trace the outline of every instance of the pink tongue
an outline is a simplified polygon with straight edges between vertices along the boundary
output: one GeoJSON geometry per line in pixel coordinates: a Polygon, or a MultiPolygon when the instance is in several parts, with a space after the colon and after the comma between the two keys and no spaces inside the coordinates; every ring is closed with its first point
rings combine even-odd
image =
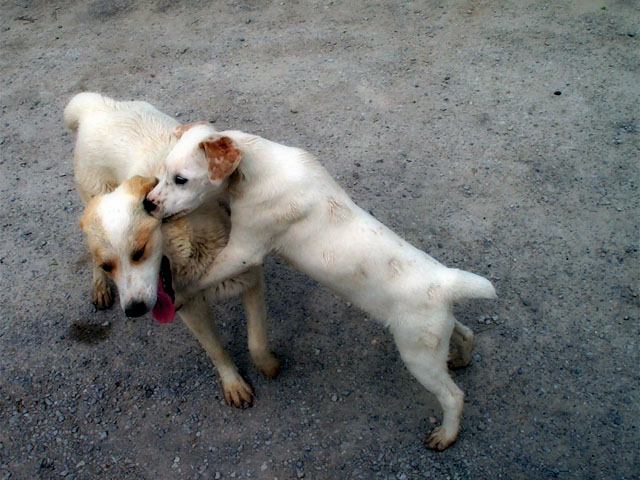
{"type": "Polygon", "coordinates": [[[152,315],[159,323],[170,323],[174,318],[176,312],[170,296],[164,291],[161,278],[159,278],[157,297],[156,303],[152,311],[152,315]]]}

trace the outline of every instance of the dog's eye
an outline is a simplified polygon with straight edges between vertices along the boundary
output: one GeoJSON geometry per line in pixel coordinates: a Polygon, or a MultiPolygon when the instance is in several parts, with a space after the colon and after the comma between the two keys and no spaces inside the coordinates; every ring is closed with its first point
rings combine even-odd
{"type": "Polygon", "coordinates": [[[144,253],[146,246],[146,245],[140,249],[134,252],[131,257],[133,262],[135,262],[139,261],[142,257],[144,253]]]}
{"type": "Polygon", "coordinates": [[[99,266],[103,269],[103,271],[107,272],[107,273],[112,271],[114,265],[106,263],[99,266]]]}
{"type": "Polygon", "coordinates": [[[180,185],[186,184],[188,180],[188,179],[185,178],[179,175],[175,175],[174,178],[174,180],[175,184],[180,185]]]}

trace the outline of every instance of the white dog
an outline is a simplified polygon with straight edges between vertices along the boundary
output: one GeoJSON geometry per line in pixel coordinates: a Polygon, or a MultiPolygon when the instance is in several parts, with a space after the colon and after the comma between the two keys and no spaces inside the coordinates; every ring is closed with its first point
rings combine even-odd
{"type": "Polygon", "coordinates": [[[211,286],[262,262],[264,255],[274,250],[296,268],[329,287],[383,322],[392,331],[402,358],[413,375],[438,398],[444,413],[443,423],[425,440],[429,448],[443,450],[457,438],[463,402],[463,393],[450,378],[447,369],[449,338],[453,339],[463,353],[459,364],[468,363],[473,336],[470,330],[455,321],[452,311],[452,301],[463,298],[496,298],[495,290],[489,281],[472,273],[448,268],[409,244],[356,205],[312,156],[303,150],[282,145],[238,131],[219,132],[202,123],[180,127],[181,137],[166,159],[166,172],[147,198],[159,207],[153,213],[160,216],[181,216],[196,208],[208,191],[217,191],[231,174],[231,230],[229,242],[199,282],[199,289],[211,286]]]}
{"type": "MultiPolygon", "coordinates": [[[[148,214],[151,205],[144,199],[157,182],[153,177],[164,172],[164,158],[177,139],[171,133],[179,123],[144,102],[119,102],[95,93],[81,93],[72,99],[65,110],[64,117],[67,127],[78,132],[74,154],[74,171],[79,193],[86,207],[80,224],[88,240],[94,264],[93,300],[99,308],[107,308],[112,300],[107,278],[112,278],[120,293],[121,305],[127,316],[138,317],[153,309],[154,317],[163,322],[172,320],[175,312],[172,304],[174,289],[179,293],[202,275],[227,243],[230,227],[228,215],[217,201],[207,202],[188,216],[175,222],[164,223],[148,214]]],[[[278,374],[280,362],[270,351],[267,340],[262,267],[258,266],[223,283],[188,302],[180,312],[181,317],[208,353],[220,375],[226,401],[241,408],[243,402],[251,403],[253,392],[237,371],[236,367],[221,343],[209,311],[210,301],[240,294],[247,317],[249,348],[253,361],[265,375],[272,377],[278,374]]]]}

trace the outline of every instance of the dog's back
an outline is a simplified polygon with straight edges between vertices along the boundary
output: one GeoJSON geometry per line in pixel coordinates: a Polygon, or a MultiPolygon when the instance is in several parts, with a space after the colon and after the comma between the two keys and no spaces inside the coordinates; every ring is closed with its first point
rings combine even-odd
{"type": "Polygon", "coordinates": [[[72,131],[77,131],[82,120],[94,114],[101,113],[108,113],[118,111],[160,112],[151,105],[146,102],[138,101],[117,101],[113,99],[94,92],[83,92],[74,96],[69,102],[64,110],[63,117],[66,128],[72,131]]]}
{"type": "Polygon", "coordinates": [[[117,101],[97,93],[83,92],[73,97],[65,109],[63,117],[65,125],[69,130],[77,132],[77,138],[74,153],[74,173],[79,193],[85,203],[93,196],[111,191],[126,179],[135,175],[148,176],[158,176],[164,168],[164,157],[172,145],[172,129],[179,124],[176,120],[164,114],[148,103],[139,101],[117,101]]]}

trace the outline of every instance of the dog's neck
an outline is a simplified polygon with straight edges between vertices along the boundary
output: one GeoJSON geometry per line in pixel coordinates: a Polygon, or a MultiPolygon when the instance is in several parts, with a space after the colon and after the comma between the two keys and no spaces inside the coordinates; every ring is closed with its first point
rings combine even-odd
{"type": "Polygon", "coordinates": [[[279,145],[257,136],[250,135],[243,132],[233,132],[233,140],[238,143],[243,153],[242,159],[237,169],[242,181],[252,183],[268,177],[277,169],[278,158],[272,150],[279,145]]]}
{"type": "Polygon", "coordinates": [[[312,156],[303,150],[269,141],[261,137],[235,131],[227,133],[238,146],[243,153],[243,157],[234,175],[231,179],[229,192],[232,198],[241,195],[248,189],[258,189],[267,196],[275,192],[279,192],[283,181],[289,184],[294,183],[300,178],[305,178],[307,174],[302,172],[315,163],[312,156]]]}

